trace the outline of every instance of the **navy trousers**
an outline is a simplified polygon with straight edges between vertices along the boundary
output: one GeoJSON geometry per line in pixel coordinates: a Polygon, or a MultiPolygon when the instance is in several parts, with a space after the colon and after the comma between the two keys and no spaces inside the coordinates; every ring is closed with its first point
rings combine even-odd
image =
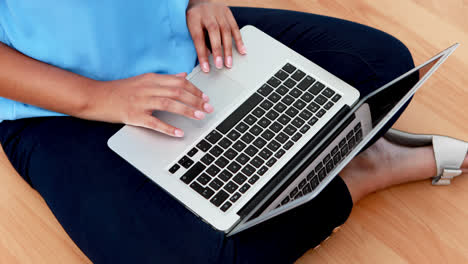
{"type": "MultiPolygon", "coordinates": [[[[309,249],[315,246],[328,236],[335,227],[344,223],[352,208],[352,200],[345,184],[339,176],[314,200],[298,208],[232,237],[227,237],[204,223],[142,174],[114,153],[107,147],[106,142],[122,125],[82,120],[71,117],[45,117],[0,122],[0,141],[9,159],[22,177],[40,193],[65,230],[87,256],[95,263],[292,263],[309,249]]],[[[360,90],[362,97],[415,66],[411,55],[406,47],[394,37],[372,28],[339,19],[304,13],[278,10],[247,8],[231,8],[240,26],[249,24],[255,26],[360,90]]]]}

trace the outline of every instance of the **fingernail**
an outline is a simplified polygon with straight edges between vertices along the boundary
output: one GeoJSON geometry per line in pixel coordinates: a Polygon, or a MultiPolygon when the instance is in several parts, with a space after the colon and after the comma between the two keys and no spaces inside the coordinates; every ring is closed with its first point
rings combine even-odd
{"type": "Polygon", "coordinates": [[[228,56],[226,59],[226,66],[229,68],[231,68],[233,64],[233,61],[232,56],[228,56]]]}
{"type": "Polygon", "coordinates": [[[203,72],[208,73],[209,71],[209,64],[207,62],[203,62],[205,63],[202,63],[201,67],[203,72]]]}
{"type": "Polygon", "coordinates": [[[198,120],[205,118],[205,114],[203,112],[199,111],[195,111],[194,114],[195,118],[200,119],[198,120]]]}
{"type": "Polygon", "coordinates": [[[207,95],[203,93],[202,97],[205,102],[208,102],[210,100],[208,96],[207,95]]]}
{"type": "Polygon", "coordinates": [[[204,107],[205,112],[209,113],[213,112],[214,108],[210,105],[211,104],[205,103],[203,109],[204,107]]]}
{"type": "Polygon", "coordinates": [[[215,63],[217,68],[220,69],[222,69],[223,65],[223,61],[221,57],[219,56],[217,57],[216,58],[215,63]]]}
{"type": "Polygon", "coordinates": [[[244,55],[247,54],[247,51],[245,46],[243,44],[240,49],[240,53],[244,55]]]}
{"type": "Polygon", "coordinates": [[[183,137],[184,136],[184,132],[183,131],[179,129],[175,129],[174,134],[176,137],[183,137]]]}

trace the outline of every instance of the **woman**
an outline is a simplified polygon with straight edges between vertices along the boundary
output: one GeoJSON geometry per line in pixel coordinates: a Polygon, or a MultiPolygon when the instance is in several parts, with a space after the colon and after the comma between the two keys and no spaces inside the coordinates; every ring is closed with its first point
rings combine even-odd
{"type": "MultiPolygon", "coordinates": [[[[232,8],[202,0],[141,1],[137,4],[124,0],[58,2],[53,0],[33,1],[7,0],[0,3],[0,74],[0,128],[0,142],[11,162],[28,183],[40,193],[70,236],[94,263],[290,263],[319,243],[347,219],[353,204],[369,193],[392,185],[432,177],[437,173],[431,147],[407,148],[381,139],[351,162],[319,196],[309,203],[256,227],[229,238],[208,226],[108,148],[105,141],[125,124],[145,127],[180,138],[185,132],[151,116],[152,110],[168,111],[195,119],[201,119],[216,110],[210,105],[208,96],[184,78],[198,60],[205,73],[210,71],[205,36],[209,39],[217,68],[232,67],[232,48],[245,55],[248,51],[239,33],[239,28],[250,23],[357,88],[364,95],[414,67],[411,55],[402,43],[383,32],[347,21],[315,15],[287,11],[246,8],[232,8]],[[232,38],[237,44],[232,47],[232,38]]],[[[468,168],[468,158],[463,166],[468,168]]]]}

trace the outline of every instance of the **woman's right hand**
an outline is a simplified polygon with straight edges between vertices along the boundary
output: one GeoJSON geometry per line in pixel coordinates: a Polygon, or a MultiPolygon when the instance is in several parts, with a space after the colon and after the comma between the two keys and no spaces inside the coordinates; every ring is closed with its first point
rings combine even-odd
{"type": "Polygon", "coordinates": [[[154,130],[176,137],[181,137],[185,134],[181,129],[177,128],[158,119],[151,114],[155,111],[166,111],[185,116],[194,119],[199,120],[205,118],[205,113],[209,113],[213,112],[213,107],[208,103],[209,99],[206,95],[186,79],[186,73],[174,75],[164,75],[150,73],[126,79],[98,83],[98,87],[95,87],[97,93],[95,98],[91,98],[90,105],[88,109],[92,111],[92,119],[109,122],[120,123],[148,128],[154,130]]]}

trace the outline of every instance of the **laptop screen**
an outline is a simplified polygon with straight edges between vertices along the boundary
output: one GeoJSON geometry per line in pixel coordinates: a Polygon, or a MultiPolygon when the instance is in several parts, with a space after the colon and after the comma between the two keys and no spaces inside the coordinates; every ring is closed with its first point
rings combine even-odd
{"type": "Polygon", "coordinates": [[[377,90],[362,100],[364,102],[369,104],[372,120],[372,126],[375,127],[410,91],[429,71],[444,55],[440,55],[435,58],[426,65],[403,78],[388,86],[377,90]]]}

